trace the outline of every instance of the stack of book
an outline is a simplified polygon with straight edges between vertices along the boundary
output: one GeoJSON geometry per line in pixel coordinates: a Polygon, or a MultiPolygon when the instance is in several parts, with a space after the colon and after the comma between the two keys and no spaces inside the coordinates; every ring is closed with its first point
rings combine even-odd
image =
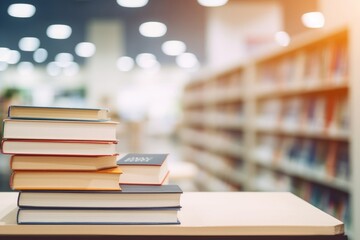
{"type": "MultiPolygon", "coordinates": [[[[147,190],[125,186],[122,192],[119,183],[120,176],[122,169],[117,165],[116,136],[116,129],[117,123],[109,120],[107,109],[34,107],[28,106],[9,106],[8,119],[4,120],[3,131],[2,153],[11,154],[11,168],[13,172],[11,182],[12,189],[20,191],[18,202],[19,209],[17,220],[19,224],[156,224],[178,223],[177,214],[179,203],[168,202],[160,207],[155,205],[170,199],[179,201],[179,194],[161,198],[160,194],[151,197],[147,190]],[[160,197],[156,202],[156,197],[160,197]]],[[[173,192],[170,185],[166,192],[173,192]]]]}

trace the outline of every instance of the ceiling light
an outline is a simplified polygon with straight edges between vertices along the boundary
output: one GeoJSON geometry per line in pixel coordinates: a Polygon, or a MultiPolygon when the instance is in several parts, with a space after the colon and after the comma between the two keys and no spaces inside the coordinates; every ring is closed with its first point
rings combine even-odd
{"type": "Polygon", "coordinates": [[[10,50],[9,48],[1,47],[0,48],[0,62],[7,62],[10,56],[10,50]]]}
{"type": "Polygon", "coordinates": [[[117,60],[116,65],[119,70],[125,72],[127,72],[133,69],[134,65],[134,60],[131,58],[127,56],[122,56],[124,57],[121,57],[117,60]]]}
{"type": "Polygon", "coordinates": [[[64,69],[64,74],[67,76],[72,76],[76,75],[79,71],[79,65],[75,62],[70,62],[69,66],[64,69]]]}
{"type": "Polygon", "coordinates": [[[96,48],[94,44],[89,42],[81,42],[76,45],[75,50],[76,54],[81,57],[89,57],[93,56],[96,50],[96,48]]]}
{"type": "Polygon", "coordinates": [[[8,64],[6,62],[0,61],[0,72],[3,71],[4,71],[8,68],[8,64]]]}
{"type": "Polygon", "coordinates": [[[60,75],[60,74],[62,70],[55,62],[52,62],[48,63],[46,68],[47,72],[49,75],[54,77],[60,75]]]}
{"type": "Polygon", "coordinates": [[[32,73],[34,69],[34,65],[30,62],[20,62],[17,67],[17,71],[18,71],[20,75],[27,75],[32,73]]]}
{"type": "Polygon", "coordinates": [[[24,37],[20,39],[19,44],[19,48],[23,51],[35,51],[40,45],[40,40],[38,38],[32,37],[24,37]]]}
{"type": "Polygon", "coordinates": [[[142,23],[139,28],[140,34],[146,37],[159,37],[163,36],[167,32],[167,28],[166,25],[160,22],[145,22],[147,23],[142,23]]]}
{"type": "Polygon", "coordinates": [[[171,40],[172,41],[167,41],[162,44],[162,50],[166,55],[175,56],[179,55],[185,52],[186,48],[186,47],[185,43],[181,41],[171,40]]]}
{"type": "Polygon", "coordinates": [[[55,25],[50,25],[47,29],[46,33],[48,37],[55,39],[65,39],[69,38],[72,32],[72,30],[70,26],[61,24],[53,24],[55,25]]]}
{"type": "Polygon", "coordinates": [[[229,0],[198,0],[198,3],[203,6],[210,7],[217,7],[225,5],[228,1],[229,0]]]}
{"type": "Polygon", "coordinates": [[[15,4],[11,4],[8,8],[8,14],[13,17],[23,18],[27,18],[32,17],[35,13],[36,9],[35,6],[34,6],[30,4],[21,3],[17,3],[15,4]]]}
{"type": "Polygon", "coordinates": [[[58,66],[64,68],[68,67],[74,59],[73,55],[69,53],[60,53],[55,56],[55,61],[58,66]]]}
{"type": "Polygon", "coordinates": [[[34,52],[33,57],[34,61],[38,63],[44,63],[42,62],[46,61],[47,57],[48,57],[48,53],[46,49],[40,48],[38,49],[34,52]]]}
{"type": "Polygon", "coordinates": [[[199,62],[198,61],[196,57],[193,53],[184,53],[176,57],[176,63],[177,63],[179,67],[184,68],[192,68],[197,66],[199,62]]]}
{"type": "Polygon", "coordinates": [[[136,59],[136,63],[137,63],[139,67],[146,69],[147,68],[151,68],[157,64],[158,63],[156,59],[155,55],[148,53],[142,53],[138,55],[137,55],[136,59]]]}
{"type": "Polygon", "coordinates": [[[325,24],[325,20],[324,15],[320,12],[310,12],[303,14],[301,18],[303,25],[309,28],[322,28],[325,24]]]}
{"type": "Polygon", "coordinates": [[[117,0],[117,2],[120,6],[125,7],[132,8],[136,8],[145,6],[148,2],[148,0],[117,0]]]}
{"type": "Polygon", "coordinates": [[[278,31],[280,32],[275,33],[275,37],[274,37],[277,44],[281,46],[285,47],[289,45],[291,39],[290,38],[290,37],[287,32],[282,31],[278,31]]]}
{"type": "Polygon", "coordinates": [[[9,52],[9,56],[7,62],[9,64],[16,64],[18,63],[20,59],[20,55],[19,51],[14,50],[10,50],[9,52]]]}

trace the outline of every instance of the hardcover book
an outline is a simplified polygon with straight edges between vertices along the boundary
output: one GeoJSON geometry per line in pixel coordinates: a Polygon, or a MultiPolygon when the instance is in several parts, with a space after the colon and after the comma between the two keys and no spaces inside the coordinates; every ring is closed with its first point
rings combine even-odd
{"type": "Polygon", "coordinates": [[[37,155],[70,155],[93,156],[104,156],[117,154],[116,146],[117,142],[115,141],[72,141],[38,140],[24,140],[20,139],[14,140],[6,139],[2,141],[2,153],[7,154],[14,154],[37,155]]]}
{"type": "Polygon", "coordinates": [[[11,177],[10,185],[13,190],[120,190],[119,181],[120,175],[123,171],[118,167],[96,171],[14,171],[11,177]]]}
{"type": "Polygon", "coordinates": [[[43,120],[32,120],[10,119],[6,119],[3,123],[3,139],[38,139],[61,140],[86,140],[109,141],[116,141],[116,131],[117,123],[108,121],[102,122],[80,121],[65,121],[43,120]]]}
{"type": "Polygon", "coordinates": [[[74,208],[78,209],[91,208],[102,209],[111,208],[157,208],[180,207],[180,198],[182,191],[179,186],[175,185],[149,186],[131,185],[121,185],[121,191],[23,191],[18,194],[18,206],[22,208],[74,208]]]}
{"type": "Polygon", "coordinates": [[[98,108],[78,108],[56,107],[52,107],[30,106],[13,105],[8,108],[8,118],[29,119],[52,119],[75,120],[98,121],[105,121],[109,120],[109,113],[108,109],[98,108]]]}
{"type": "Polygon", "coordinates": [[[93,171],[103,169],[117,167],[116,163],[118,155],[102,156],[75,156],[37,155],[13,155],[11,158],[10,166],[12,170],[61,170],[84,171],[93,171]]]}
{"type": "Polygon", "coordinates": [[[36,209],[18,209],[17,220],[17,224],[61,224],[65,225],[80,224],[93,224],[97,225],[106,224],[133,225],[134,224],[140,225],[167,224],[180,224],[176,215],[180,208],[167,208],[145,209],[80,209],[36,209]]]}
{"type": "Polygon", "coordinates": [[[117,161],[117,165],[120,166],[123,171],[122,177],[120,180],[120,184],[138,184],[145,185],[143,184],[155,185],[159,185],[163,184],[167,177],[169,173],[167,163],[168,154],[128,154],[121,158],[117,161]]]}

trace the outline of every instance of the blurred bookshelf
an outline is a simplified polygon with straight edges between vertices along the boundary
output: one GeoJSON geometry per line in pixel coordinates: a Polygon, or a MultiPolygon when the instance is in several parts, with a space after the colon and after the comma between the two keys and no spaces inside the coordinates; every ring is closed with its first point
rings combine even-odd
{"type": "Polygon", "coordinates": [[[328,31],[320,30],[310,31],[293,39],[287,48],[277,48],[264,55],[250,60],[244,64],[193,79],[185,88],[183,99],[184,116],[181,138],[184,144],[184,160],[195,163],[201,171],[195,180],[199,189],[205,191],[290,191],[344,222],[350,237],[353,218],[350,203],[354,190],[351,184],[351,170],[353,158],[350,144],[352,137],[350,129],[350,93],[352,78],[350,74],[350,31],[347,26],[328,31]]]}

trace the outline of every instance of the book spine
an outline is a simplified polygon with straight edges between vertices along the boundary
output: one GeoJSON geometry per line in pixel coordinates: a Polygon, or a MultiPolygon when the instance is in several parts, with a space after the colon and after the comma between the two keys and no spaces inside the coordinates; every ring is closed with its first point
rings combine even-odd
{"type": "Polygon", "coordinates": [[[13,169],[13,163],[15,155],[11,155],[10,162],[10,169],[14,170],[13,169]]]}
{"type": "Polygon", "coordinates": [[[10,119],[11,116],[11,111],[14,106],[12,105],[8,107],[8,110],[7,114],[10,119]]]}
{"type": "Polygon", "coordinates": [[[10,177],[10,183],[9,184],[11,189],[16,190],[14,188],[14,184],[15,172],[12,172],[11,176],[10,177]]]}

